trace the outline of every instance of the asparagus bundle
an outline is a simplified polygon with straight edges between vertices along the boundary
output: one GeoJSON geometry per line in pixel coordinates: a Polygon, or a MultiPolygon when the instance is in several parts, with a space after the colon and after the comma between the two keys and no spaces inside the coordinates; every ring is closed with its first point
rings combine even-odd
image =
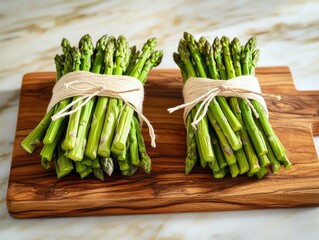
{"type": "MultiPolygon", "coordinates": [[[[261,178],[267,174],[269,165],[274,174],[279,170],[281,165],[288,169],[292,166],[287,157],[285,149],[276,135],[268,120],[266,113],[259,102],[255,100],[246,100],[235,97],[228,97],[218,96],[213,98],[209,104],[207,114],[199,121],[196,130],[192,125],[193,120],[200,109],[198,103],[190,112],[187,116],[186,122],[187,134],[187,154],[185,162],[185,173],[189,174],[199,158],[202,167],[210,166],[215,178],[223,178],[229,171],[233,178],[241,174],[247,174],[249,177],[254,176],[261,178]],[[258,119],[251,109],[251,105],[258,114],[258,119]]],[[[254,75],[256,66],[259,59],[259,51],[256,47],[256,37],[251,37],[245,45],[241,45],[240,41],[236,37],[230,42],[228,38],[224,36],[220,40],[216,37],[211,45],[203,36],[197,42],[191,34],[184,32],[184,38],[179,41],[178,52],[173,54],[174,60],[180,69],[185,84],[188,79],[192,77],[196,77],[225,80],[234,78],[243,75],[254,75]]]]}
{"type": "MultiPolygon", "coordinates": [[[[91,98],[83,107],[68,116],[61,117],[54,121],[50,117],[59,112],[74,100],[74,109],[84,104],[83,99],[76,97],[66,99],[61,101],[50,110],[28,136],[22,141],[21,145],[28,153],[32,153],[40,142],[44,144],[40,153],[42,166],[48,170],[51,160],[54,160],[56,173],[58,178],[68,175],[74,169],[84,178],[93,172],[96,178],[104,180],[104,172],[110,175],[117,166],[123,175],[130,176],[140,167],[148,174],[151,169],[151,160],[147,154],[143,137],[141,131],[140,122],[134,110],[120,99],[100,96],[91,98]]],[[[157,40],[153,37],[145,43],[141,51],[137,51],[136,46],[130,47],[125,37],[121,35],[117,39],[112,36],[103,36],[99,39],[94,47],[91,37],[87,34],[80,39],[78,47],[72,47],[67,39],[63,39],[61,43],[63,54],[55,56],[56,72],[56,81],[66,74],[75,71],[86,71],[98,74],[117,75],[124,75],[131,76],[139,80],[144,85],[150,70],[160,64],[163,55],[162,51],[155,50],[157,40]]]]}

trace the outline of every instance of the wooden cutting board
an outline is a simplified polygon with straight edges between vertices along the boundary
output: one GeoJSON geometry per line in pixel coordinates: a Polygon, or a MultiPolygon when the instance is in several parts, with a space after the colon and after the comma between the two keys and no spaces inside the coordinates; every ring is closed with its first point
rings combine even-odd
{"type": "MultiPolygon", "coordinates": [[[[36,125],[43,116],[50,98],[55,77],[54,73],[31,73],[24,76],[21,91],[19,113],[7,197],[8,210],[12,216],[18,218],[105,215],[184,212],[197,212],[204,211],[313,206],[319,205],[319,164],[312,137],[319,134],[319,91],[295,91],[290,71],[287,67],[263,67],[256,70],[263,92],[282,95],[281,102],[267,101],[272,125],[288,151],[288,155],[294,167],[289,171],[282,169],[276,175],[270,174],[261,180],[241,176],[234,179],[227,177],[221,180],[214,179],[209,169],[203,169],[198,165],[189,176],[184,176],[185,140],[185,130],[182,119],[182,111],[168,115],[167,108],[183,103],[181,78],[178,70],[154,70],[150,75],[145,91],[144,113],[153,124],[157,135],[157,148],[153,149],[148,145],[148,152],[152,160],[152,172],[148,175],[141,170],[129,178],[117,175],[108,178],[103,182],[92,177],[81,180],[76,173],[57,181],[54,169],[44,170],[40,164],[39,150],[30,156],[20,148],[20,142],[36,125]]],[[[143,131],[147,144],[150,140],[145,125],[143,131]]]]}

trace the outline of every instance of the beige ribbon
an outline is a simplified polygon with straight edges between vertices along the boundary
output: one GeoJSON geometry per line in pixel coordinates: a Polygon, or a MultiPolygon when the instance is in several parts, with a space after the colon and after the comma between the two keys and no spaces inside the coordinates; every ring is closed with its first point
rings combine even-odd
{"type": "Polygon", "coordinates": [[[91,99],[96,96],[101,96],[112,97],[120,99],[134,110],[138,115],[142,124],[142,120],[146,123],[149,129],[149,133],[151,138],[151,143],[152,147],[156,147],[154,128],[149,121],[143,114],[142,112],[144,96],[144,89],[142,83],[137,79],[133,77],[120,75],[104,75],[81,71],[76,71],[64,75],[55,85],[52,91],[52,97],[48,106],[47,112],[51,110],[56,104],[63,100],[72,97],[81,96],[74,101],[73,101],[60,111],[53,116],[52,119],[54,121],[60,118],[71,114],[79,110],[91,99]],[[72,109],[73,106],[80,101],[84,101],[77,107],[72,109]]]}
{"type": "Polygon", "coordinates": [[[274,95],[261,93],[261,91],[258,80],[257,78],[251,75],[246,75],[244,76],[240,76],[226,81],[222,80],[203,78],[191,78],[187,80],[183,88],[183,95],[185,103],[175,107],[168,109],[169,114],[180,109],[184,108],[184,115],[183,115],[185,126],[186,124],[186,119],[189,113],[193,107],[200,103],[200,105],[196,113],[192,123],[192,126],[196,129],[197,124],[201,121],[206,114],[208,110],[209,105],[212,99],[217,96],[234,97],[238,97],[246,100],[248,104],[254,113],[257,118],[259,117],[257,111],[248,99],[253,99],[258,101],[262,106],[268,117],[268,110],[265,101],[263,97],[267,97],[274,98],[280,101],[280,96],[276,96],[274,95]]]}

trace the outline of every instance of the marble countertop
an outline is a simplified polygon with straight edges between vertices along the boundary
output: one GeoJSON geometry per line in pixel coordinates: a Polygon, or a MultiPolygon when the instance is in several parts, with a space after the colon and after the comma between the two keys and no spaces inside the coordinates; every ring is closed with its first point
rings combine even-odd
{"type": "MultiPolygon", "coordinates": [[[[258,1],[254,0],[228,1],[193,1],[189,0],[127,1],[43,1],[1,0],[0,6],[0,127],[0,239],[160,239],[314,239],[319,235],[319,208],[306,208],[194,213],[123,216],[16,220],[8,214],[5,201],[17,115],[20,85],[23,74],[36,71],[54,71],[53,57],[60,49],[60,41],[64,36],[74,43],[85,33],[90,33],[94,40],[105,33],[114,35],[125,34],[129,41],[140,46],[147,37],[154,36],[158,38],[159,47],[165,50],[165,56],[160,68],[176,68],[171,56],[184,30],[192,33],[197,37],[204,36],[211,40],[217,35],[237,36],[245,42],[252,34],[258,37],[261,54],[259,66],[287,65],[291,69],[297,90],[319,90],[319,27],[319,2],[315,0],[258,1]]],[[[319,144],[317,137],[316,146],[318,152],[319,144]]]]}

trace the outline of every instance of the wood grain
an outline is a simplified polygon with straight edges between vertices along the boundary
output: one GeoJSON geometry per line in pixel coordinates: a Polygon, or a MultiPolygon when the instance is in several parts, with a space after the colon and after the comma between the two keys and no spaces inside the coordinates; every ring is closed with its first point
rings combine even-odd
{"type": "MultiPolygon", "coordinates": [[[[144,113],[153,124],[157,135],[157,149],[152,149],[148,144],[148,152],[152,159],[153,168],[151,174],[147,175],[141,171],[130,177],[124,177],[116,174],[102,182],[92,177],[82,180],[74,174],[60,180],[56,179],[54,169],[44,170],[40,164],[39,150],[30,156],[20,148],[20,142],[37,124],[45,112],[54,82],[54,73],[31,73],[24,76],[21,91],[19,113],[7,197],[8,210],[13,217],[20,218],[130,214],[210,211],[311,206],[319,205],[319,164],[312,137],[319,134],[319,91],[300,92],[295,90],[290,72],[287,67],[263,67],[256,70],[263,92],[282,95],[281,102],[267,101],[272,125],[288,151],[288,155],[294,167],[288,171],[281,169],[277,175],[270,174],[261,181],[243,176],[232,179],[228,177],[221,180],[215,180],[209,170],[197,166],[190,175],[184,176],[185,140],[185,130],[182,119],[182,111],[169,115],[166,109],[183,102],[181,91],[182,85],[179,70],[154,70],[150,75],[145,91],[144,113]]],[[[147,144],[150,140],[145,125],[143,131],[147,144]]]]}

